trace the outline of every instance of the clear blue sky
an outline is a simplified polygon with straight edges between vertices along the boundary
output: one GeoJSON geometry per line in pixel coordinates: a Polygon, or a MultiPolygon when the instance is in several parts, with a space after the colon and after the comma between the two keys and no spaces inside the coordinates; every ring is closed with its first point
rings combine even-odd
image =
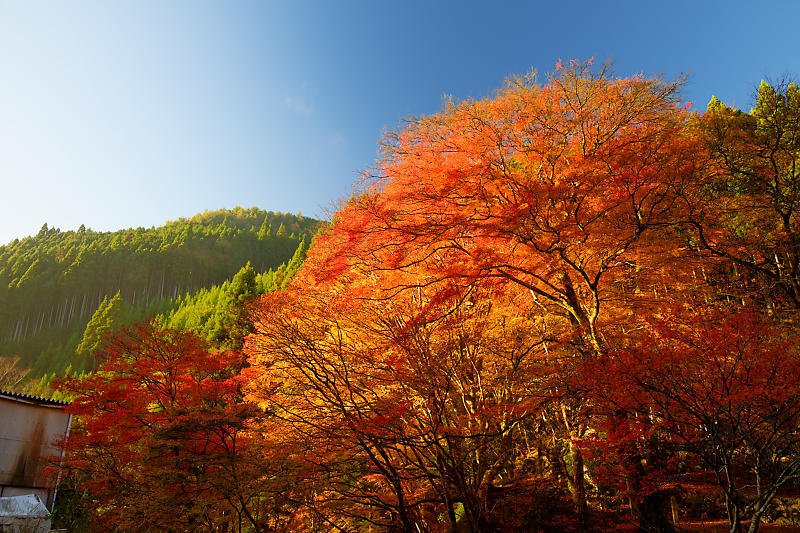
{"type": "Polygon", "coordinates": [[[551,71],[558,59],[612,58],[619,76],[637,73],[689,74],[684,95],[703,109],[712,94],[749,110],[753,89],[764,76],[800,75],[800,2],[607,1],[535,2],[338,1],[222,2],[179,1],[49,2],[0,0],[0,244],[37,232],[42,223],[71,230],[83,223],[96,230],[156,225],[209,209],[240,206],[317,215],[332,201],[347,194],[360,172],[372,166],[382,131],[398,127],[406,116],[436,113],[444,95],[479,98],[490,93],[510,74],[551,71]]]}

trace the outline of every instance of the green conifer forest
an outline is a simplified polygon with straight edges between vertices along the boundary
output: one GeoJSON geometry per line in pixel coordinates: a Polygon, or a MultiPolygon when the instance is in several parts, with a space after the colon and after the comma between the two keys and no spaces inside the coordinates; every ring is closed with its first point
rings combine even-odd
{"type": "Polygon", "coordinates": [[[319,221],[299,215],[238,207],[207,212],[159,226],[98,233],[82,226],[76,231],[62,231],[44,224],[38,234],[0,246],[0,356],[4,365],[14,370],[9,375],[27,374],[20,388],[43,394],[53,373],[89,371],[94,364],[91,354],[106,333],[119,326],[157,316],[163,325],[195,330],[213,341],[235,346],[244,333],[239,325],[243,300],[285,285],[302,262],[308,242],[319,227],[319,221]]]}

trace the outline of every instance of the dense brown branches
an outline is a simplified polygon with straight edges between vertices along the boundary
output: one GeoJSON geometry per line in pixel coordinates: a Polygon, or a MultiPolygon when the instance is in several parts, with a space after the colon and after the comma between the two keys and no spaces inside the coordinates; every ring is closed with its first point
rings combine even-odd
{"type": "Polygon", "coordinates": [[[548,361],[544,356],[545,339],[496,299],[474,286],[466,304],[457,294],[431,308],[417,297],[400,296],[389,301],[364,300],[357,304],[340,290],[331,295],[292,292],[263,305],[256,319],[257,332],[247,343],[252,362],[261,371],[254,381],[253,393],[302,439],[311,439],[319,448],[305,457],[325,482],[325,495],[316,502],[318,513],[343,520],[347,518],[402,531],[433,530],[433,516],[444,515],[455,528],[457,505],[472,530],[481,531],[488,525],[488,490],[501,479],[513,476],[513,459],[521,453],[517,439],[544,400],[548,361]],[[263,383],[280,383],[263,397],[263,383]]]}

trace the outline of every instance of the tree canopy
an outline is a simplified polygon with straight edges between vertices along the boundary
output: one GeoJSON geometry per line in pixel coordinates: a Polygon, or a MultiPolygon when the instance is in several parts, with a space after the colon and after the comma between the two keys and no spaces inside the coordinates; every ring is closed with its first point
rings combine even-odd
{"type": "MultiPolygon", "coordinates": [[[[260,276],[247,265],[213,296],[233,303],[228,314],[162,314],[162,322],[195,324],[208,340],[242,352],[236,392],[224,405],[258,407],[243,429],[250,465],[241,487],[255,487],[263,519],[243,521],[251,531],[602,531],[614,529],[631,514],[640,531],[674,531],[682,511],[677,499],[688,480],[703,479],[721,495],[731,531],[756,531],[775,496],[798,483],[798,341],[796,177],[797,87],[761,85],[754,110],[745,114],[713,100],[705,114],[694,113],[679,97],[680,82],[640,75],[620,80],[606,68],[570,61],[541,81],[533,76],[512,79],[492,97],[449,104],[438,114],[417,119],[386,135],[376,167],[307,250],[304,238],[289,264],[260,276]]],[[[84,398],[76,404],[89,423],[108,427],[114,418],[90,406],[107,394],[137,394],[139,406],[158,401],[158,391],[126,390],[126,368],[108,364],[103,375],[66,382],[84,398]]],[[[195,450],[192,439],[171,441],[169,469],[195,450]]],[[[209,531],[228,513],[242,517],[245,507],[207,507],[209,531]]],[[[94,450],[103,434],[89,426],[72,457],[94,450]]],[[[130,429],[147,433],[162,408],[135,417],[130,429]]],[[[176,333],[146,331],[124,361],[146,351],[147,341],[176,333]]],[[[255,238],[289,233],[285,224],[260,222],[255,238]]],[[[105,500],[96,514],[130,510],[130,503],[105,500]]],[[[131,473],[149,475],[152,465],[132,462],[131,473]]],[[[86,483],[87,490],[103,498],[105,488],[86,483]]],[[[191,386],[191,397],[202,398],[202,388],[191,386]]],[[[197,308],[211,292],[191,300],[197,308]]]]}

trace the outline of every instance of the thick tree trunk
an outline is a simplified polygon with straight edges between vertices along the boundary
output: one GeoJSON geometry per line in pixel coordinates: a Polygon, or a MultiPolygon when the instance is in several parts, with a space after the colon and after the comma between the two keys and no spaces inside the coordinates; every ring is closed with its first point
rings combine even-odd
{"type": "Polygon", "coordinates": [[[672,522],[676,527],[679,523],[679,504],[678,497],[674,494],[670,496],[670,505],[672,517],[672,522]]]}
{"type": "Polygon", "coordinates": [[[731,533],[741,533],[741,519],[738,508],[730,498],[726,496],[726,510],[729,521],[731,533]]]}
{"type": "Polygon", "coordinates": [[[748,533],[757,533],[758,529],[759,529],[761,517],[766,509],[766,505],[765,505],[754,513],[751,519],[748,529],[748,533]]]}
{"type": "Polygon", "coordinates": [[[676,528],[666,515],[666,508],[669,504],[668,493],[660,491],[644,494],[641,480],[645,473],[642,466],[642,458],[633,450],[623,449],[619,451],[619,457],[628,457],[623,462],[627,475],[626,484],[630,509],[633,516],[639,523],[639,530],[645,532],[675,532],[676,528]]]}
{"type": "Polygon", "coordinates": [[[640,530],[643,531],[663,533],[670,533],[676,531],[674,524],[666,517],[666,508],[669,504],[667,494],[662,491],[657,491],[647,495],[639,505],[640,517],[640,530]]]}
{"type": "Polygon", "coordinates": [[[572,472],[570,476],[570,488],[572,495],[573,503],[579,520],[579,524],[582,531],[587,531],[587,519],[588,511],[586,499],[584,463],[580,449],[571,442],[569,443],[570,458],[572,463],[572,472]]]}

